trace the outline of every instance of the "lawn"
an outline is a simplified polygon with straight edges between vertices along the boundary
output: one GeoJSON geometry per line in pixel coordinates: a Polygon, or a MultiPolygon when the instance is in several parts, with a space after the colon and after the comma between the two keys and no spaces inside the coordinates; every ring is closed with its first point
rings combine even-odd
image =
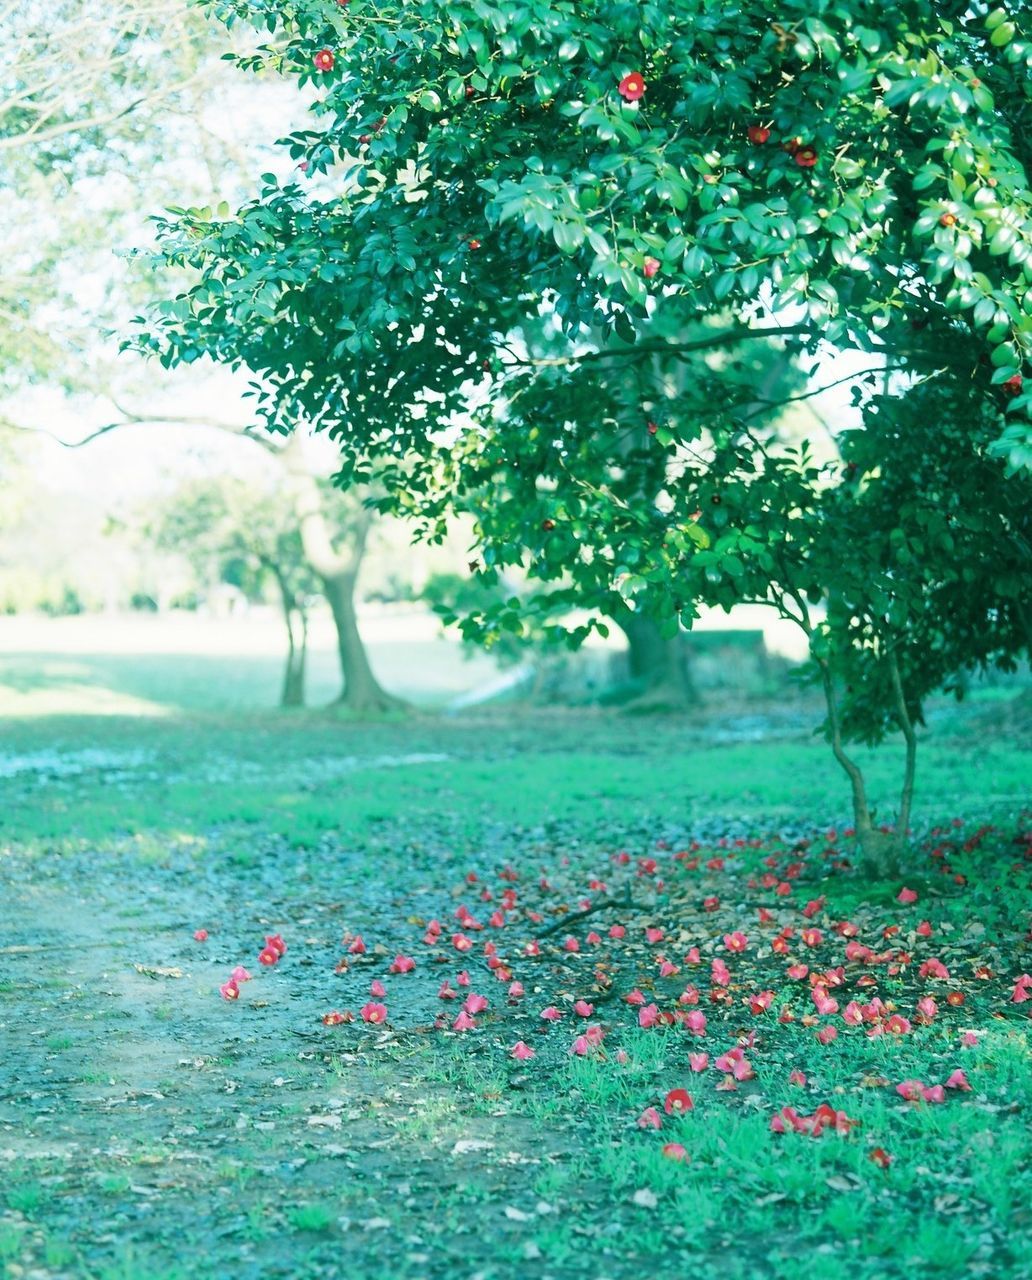
{"type": "MultiPolygon", "coordinates": [[[[98,697],[117,677],[151,714],[69,715],[58,691],[39,714],[2,721],[0,847],[0,1275],[111,1280],[170,1280],[174,1277],[562,1277],[823,1277],[841,1269],[853,1279],[1022,1275],[1029,1230],[1027,1004],[1017,980],[1028,971],[1029,752],[999,691],[933,710],[924,744],[914,854],[899,879],[865,884],[852,869],[844,785],[825,746],[808,733],[813,706],[797,691],[771,706],[714,705],[685,721],[559,711],[348,724],[330,715],[201,709],[204,672],[163,656],[110,665],[79,658],[98,697]],[[227,1000],[218,992],[238,964],[254,975],[227,1000]],[[257,955],[279,933],[287,952],[266,966],[257,955]]],[[[899,756],[889,749],[864,759],[888,816],[899,756]]],[[[5,660],[26,687],[46,687],[24,657],[5,660]]]]}

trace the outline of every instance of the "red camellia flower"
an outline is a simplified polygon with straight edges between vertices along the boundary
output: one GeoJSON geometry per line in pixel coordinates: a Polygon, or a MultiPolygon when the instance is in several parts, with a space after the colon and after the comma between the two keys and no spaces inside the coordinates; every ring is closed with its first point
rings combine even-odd
{"type": "Polygon", "coordinates": [[[1002,386],[1005,392],[1010,396],[1015,397],[1021,394],[1023,386],[1023,379],[1020,374],[1016,374],[1003,382],[1002,386]]]}
{"type": "Polygon", "coordinates": [[[800,147],[794,151],[793,157],[797,165],[806,168],[813,167],[817,164],[818,156],[817,150],[812,146],[809,145],[800,147]]]}
{"type": "Polygon", "coordinates": [[[652,278],[659,272],[661,264],[658,260],[652,257],[646,257],[643,266],[643,273],[646,278],[652,278]]]}
{"type": "Polygon", "coordinates": [[[669,1091],[664,1101],[664,1109],[667,1114],[683,1113],[693,1109],[694,1105],[691,1097],[684,1088],[676,1088],[669,1091]]]}
{"type": "Polygon", "coordinates": [[[629,102],[637,101],[643,96],[646,86],[643,78],[640,73],[635,72],[627,75],[620,82],[618,88],[619,93],[629,102]]]}
{"type": "Polygon", "coordinates": [[[272,966],[276,964],[280,958],[279,952],[271,947],[265,947],[259,952],[258,957],[260,963],[265,966],[272,966]]]}
{"type": "Polygon", "coordinates": [[[324,48],[318,51],[313,58],[313,64],[318,72],[329,72],[333,70],[335,63],[335,58],[333,52],[329,49],[324,48]]]}
{"type": "Polygon", "coordinates": [[[207,940],[209,935],[206,929],[201,928],[195,931],[193,935],[194,940],[198,942],[203,942],[207,940]]]}
{"type": "Polygon", "coordinates": [[[748,132],[748,137],[750,142],[757,145],[765,144],[770,139],[771,132],[768,127],[754,125],[749,127],[748,132]]]}

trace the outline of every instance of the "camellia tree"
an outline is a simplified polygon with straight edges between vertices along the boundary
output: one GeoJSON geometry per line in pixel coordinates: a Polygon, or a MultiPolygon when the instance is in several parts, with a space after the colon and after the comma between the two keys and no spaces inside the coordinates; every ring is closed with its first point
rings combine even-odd
{"type": "MultiPolygon", "coordinates": [[[[161,221],[159,265],[192,272],[192,283],[145,325],[136,343],[170,365],[206,356],[256,372],[256,404],[270,429],[323,428],[340,444],[342,484],[386,467],[389,506],[416,515],[432,538],[446,514],[481,492],[478,552],[488,573],[517,564],[598,606],[617,598],[671,632],[691,621],[698,599],[825,600],[826,620],[804,619],[822,679],[866,690],[874,719],[829,704],[828,734],[847,773],[843,737],[911,726],[925,684],[911,674],[897,626],[950,594],[937,574],[916,575],[907,607],[888,608],[893,636],[882,636],[883,598],[860,590],[876,561],[891,598],[899,564],[835,530],[880,514],[889,539],[886,456],[871,462],[864,449],[895,450],[894,421],[917,453],[924,497],[942,491],[954,463],[928,435],[915,393],[941,381],[948,402],[968,391],[946,437],[1007,511],[1032,462],[1031,397],[1023,382],[1032,333],[1032,195],[1028,185],[1031,48],[1007,7],[911,0],[895,5],[711,0],[653,3],[337,3],[333,0],[216,0],[215,15],[268,33],[244,65],[275,69],[316,93],[316,126],[285,139],[304,177],[283,187],[266,174],[257,197],[229,219],[178,209],[161,221]],[[892,373],[887,393],[872,401],[857,448],[859,487],[773,445],[755,419],[769,392],[744,400],[704,378],[704,412],[696,412],[677,370],[705,355],[709,372],[775,341],[787,362],[835,349],[864,351],[892,373]],[[518,501],[505,500],[490,478],[500,467],[518,501]]],[[[986,647],[952,638],[937,675],[981,660],[986,647]]],[[[521,626],[514,606],[497,625],[521,626]]]]}

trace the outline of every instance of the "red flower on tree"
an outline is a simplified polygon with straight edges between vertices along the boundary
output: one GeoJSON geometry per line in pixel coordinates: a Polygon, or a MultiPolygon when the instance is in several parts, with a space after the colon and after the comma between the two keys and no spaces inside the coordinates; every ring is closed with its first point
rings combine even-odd
{"type": "Polygon", "coordinates": [[[333,52],[329,49],[324,48],[318,51],[313,58],[313,63],[316,69],[321,72],[329,72],[333,70],[335,63],[335,58],[333,52]]]}
{"type": "Polygon", "coordinates": [[[816,165],[818,158],[818,152],[811,144],[797,148],[792,156],[798,166],[806,168],[810,168],[816,165]]]}
{"type": "Polygon", "coordinates": [[[768,141],[771,135],[770,129],[764,126],[753,125],[748,128],[748,138],[751,143],[758,145],[763,145],[768,141]]]}
{"type": "Polygon", "coordinates": [[[1002,386],[1006,394],[1012,397],[1015,397],[1021,394],[1023,386],[1023,379],[1021,374],[1015,374],[1003,382],[1002,386]]]}
{"type": "Polygon", "coordinates": [[[627,102],[637,101],[643,96],[646,86],[643,78],[640,73],[634,72],[625,76],[619,83],[618,90],[627,102]]]}
{"type": "Polygon", "coordinates": [[[645,277],[651,279],[659,272],[661,264],[658,260],[652,257],[646,257],[643,264],[643,273],[645,277]]]}

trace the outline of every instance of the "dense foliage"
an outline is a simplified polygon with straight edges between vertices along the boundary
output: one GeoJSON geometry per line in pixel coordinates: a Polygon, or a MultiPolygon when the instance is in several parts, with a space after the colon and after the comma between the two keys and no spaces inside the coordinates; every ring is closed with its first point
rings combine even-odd
{"type": "MultiPolygon", "coordinates": [[[[340,443],[342,484],[387,470],[387,507],[412,517],[434,539],[457,510],[476,516],[478,566],[489,578],[513,566],[548,585],[540,610],[581,603],[595,612],[572,638],[624,610],[649,617],[672,636],[701,602],[768,601],[805,629],[828,700],[828,737],[877,740],[892,726],[903,730],[911,759],[922,697],[972,665],[1010,660],[1028,644],[1030,405],[1024,374],[1032,333],[1032,200],[1028,180],[1031,52],[1008,9],[915,0],[897,5],[695,0],[675,4],[291,3],[217,0],[214,12],[229,25],[245,19],[269,37],[243,64],[293,77],[315,95],[314,125],[287,138],[298,180],[282,187],[266,174],[259,195],[231,218],[181,208],[162,221],[160,263],[194,271],[192,287],[168,303],[138,341],[168,365],[207,356],[255,371],[257,408],[273,430],[312,422],[340,443]],[[780,409],[798,396],[798,369],[837,350],[869,352],[871,368],[854,382],[864,426],[846,434],[833,422],[824,456],[774,430],[780,409]]],[[[526,603],[512,600],[466,621],[486,638],[523,627],[526,603]]]]}

